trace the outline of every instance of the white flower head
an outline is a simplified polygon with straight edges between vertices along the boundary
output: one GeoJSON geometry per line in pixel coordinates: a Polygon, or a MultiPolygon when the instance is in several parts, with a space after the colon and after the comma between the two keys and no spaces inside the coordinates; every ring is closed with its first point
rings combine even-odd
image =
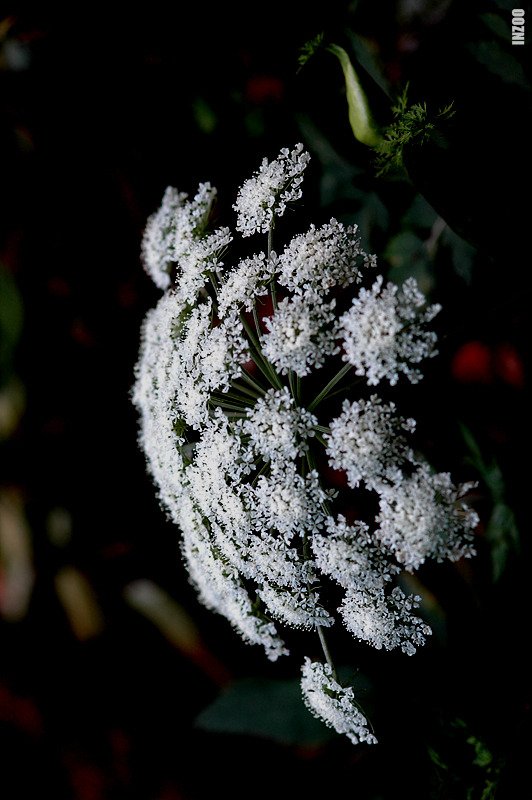
{"type": "Polygon", "coordinates": [[[301,186],[304,171],[311,157],[299,143],[291,152],[286,148],[282,149],[277,159],[270,162],[265,158],[260,167],[253,177],[245,181],[238,193],[234,207],[237,212],[237,221],[236,228],[245,237],[259,232],[268,233],[276,217],[283,215],[288,203],[298,200],[302,194],[301,186]]]}
{"type": "Polygon", "coordinates": [[[313,427],[318,423],[316,417],[305,409],[294,405],[294,400],[286,386],[281,390],[270,389],[263,398],[259,398],[253,408],[247,412],[247,417],[242,423],[242,433],[249,435],[253,447],[264,459],[284,462],[291,461],[305,453],[308,448],[308,438],[314,435],[313,427]]]}
{"type": "Polygon", "coordinates": [[[218,314],[222,318],[227,314],[229,309],[251,311],[256,300],[268,293],[268,284],[275,275],[275,261],[273,257],[267,260],[266,254],[262,252],[254,256],[242,259],[236,268],[226,274],[218,294],[218,314]]]}
{"type": "Polygon", "coordinates": [[[141,247],[142,261],[146,270],[158,288],[165,290],[172,284],[170,274],[175,257],[175,246],[176,220],[183,209],[187,194],[178,192],[174,187],[167,187],[164,194],[160,208],[153,214],[148,219],[143,236],[141,247]]]}
{"type": "Polygon", "coordinates": [[[384,483],[377,488],[380,498],[380,512],[376,519],[379,526],[376,535],[382,545],[388,548],[405,568],[412,571],[418,569],[428,557],[440,561],[447,559],[454,560],[473,555],[472,532],[478,523],[478,515],[460,499],[471,489],[472,483],[455,487],[448,473],[432,473],[427,464],[423,464],[409,476],[399,473],[392,484],[384,483]]]}
{"type": "Polygon", "coordinates": [[[399,647],[407,655],[414,655],[417,648],[425,644],[426,637],[432,633],[430,627],[421,619],[412,614],[412,610],[419,607],[420,597],[407,595],[397,586],[388,594],[383,587],[361,584],[348,589],[339,610],[347,629],[357,638],[368,643],[376,649],[384,648],[390,650],[399,647]]]}
{"type": "Polygon", "coordinates": [[[330,422],[331,433],[326,437],[329,462],[334,469],[346,471],[348,485],[355,489],[362,480],[370,487],[377,481],[381,481],[387,476],[393,475],[406,460],[414,462],[414,455],[404,436],[404,432],[412,432],[415,427],[415,421],[411,419],[406,420],[397,415],[394,403],[384,404],[377,395],[373,395],[368,399],[351,402],[344,400],[341,414],[330,422]]]}
{"type": "Polygon", "coordinates": [[[304,702],[312,713],[318,717],[329,727],[334,729],[341,734],[346,734],[353,744],[364,742],[370,744],[377,744],[377,739],[370,730],[368,721],[356,702],[353,689],[349,687],[345,688],[341,686],[333,676],[331,667],[327,664],[312,661],[307,657],[302,668],[302,676],[301,685],[304,702]]]}
{"type": "Polygon", "coordinates": [[[165,290],[171,286],[171,271],[175,268],[179,299],[183,304],[193,303],[198,292],[205,283],[207,271],[220,271],[223,266],[221,256],[233,238],[227,227],[211,232],[207,230],[217,190],[208,183],[202,183],[192,201],[188,199],[188,195],[172,187],[166,188],[161,206],[148,220],[143,236],[141,248],[142,260],[146,270],[159,288],[165,290]]]}
{"type": "Polygon", "coordinates": [[[306,298],[296,295],[292,299],[286,298],[282,300],[274,314],[266,319],[267,332],[263,341],[263,349],[266,356],[282,374],[286,374],[291,370],[301,377],[308,375],[315,368],[321,367],[327,357],[339,351],[331,325],[335,319],[334,310],[334,300],[327,304],[316,305],[308,302],[306,298]]]}
{"type": "MultiPolygon", "coordinates": [[[[148,221],[141,246],[144,266],[164,294],[144,322],[132,396],[140,415],[139,438],[162,505],[180,529],[182,553],[191,581],[204,605],[225,617],[246,642],[262,645],[271,661],[288,653],[277,625],[318,632],[323,643],[323,630],[340,621],[351,635],[376,649],[399,649],[411,655],[424,643],[431,630],[416,612],[420,598],[406,595],[397,584],[402,570],[417,570],[427,559],[456,559],[473,554],[472,535],[478,517],[463,501],[470,485],[454,486],[448,473],[434,474],[408,443],[416,422],[398,415],[395,404],[353,388],[353,375],[362,376],[370,387],[384,380],[393,386],[403,374],[413,383],[421,378],[420,361],[435,354],[436,335],[427,327],[440,307],[429,306],[412,278],[399,288],[379,277],[369,290],[359,286],[377,260],[362,250],[357,229],[334,220],[294,236],[277,256],[272,239],[275,220],[299,196],[309,156],[299,144],[263,165],[241,188],[236,198],[237,228],[243,239],[257,232],[268,233],[268,253],[240,254],[236,263],[224,264],[233,236],[228,228],[211,229],[216,189],[205,182],[192,199],[169,187],[158,210],[148,221]],[[344,471],[347,487],[337,492],[329,486],[332,470],[344,471]],[[339,312],[344,286],[354,298],[346,313],[339,312]]],[[[306,660],[303,668],[302,691],[309,710],[355,743],[376,741],[351,689],[340,686],[331,667],[306,660]]]]}
{"type": "Polygon", "coordinates": [[[305,294],[315,297],[320,297],[336,286],[345,286],[361,280],[362,274],[361,267],[372,263],[361,248],[356,226],[345,226],[332,217],[329,223],[317,229],[313,224],[307,233],[295,236],[287,246],[279,259],[279,284],[298,294],[305,294]]]}
{"type": "Polygon", "coordinates": [[[423,376],[417,366],[423,359],[436,355],[436,334],[424,327],[440,311],[440,306],[434,305],[424,310],[425,299],[413,278],[407,279],[401,288],[389,282],[383,289],[383,278],[379,276],[370,291],[362,289],[350,308],[340,319],[339,328],[345,351],[343,358],[354,366],[357,374],[366,377],[369,385],[376,385],[384,378],[392,385],[397,383],[400,373],[404,373],[413,384],[423,376]]]}

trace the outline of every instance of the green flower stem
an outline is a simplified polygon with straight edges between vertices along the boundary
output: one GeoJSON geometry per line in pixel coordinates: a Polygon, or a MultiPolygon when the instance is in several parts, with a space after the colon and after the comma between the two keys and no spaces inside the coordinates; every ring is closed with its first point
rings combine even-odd
{"type": "Polygon", "coordinates": [[[216,276],[214,272],[212,271],[208,271],[207,274],[212,285],[216,296],[218,295],[219,291],[218,281],[216,276]]]}
{"type": "Polygon", "coordinates": [[[215,399],[211,398],[209,402],[212,406],[219,407],[225,410],[238,413],[243,417],[247,416],[246,415],[245,409],[238,405],[230,403],[215,399]]]}
{"type": "Polygon", "coordinates": [[[348,363],[343,367],[339,371],[329,382],[324,388],[308,406],[308,411],[313,411],[329,394],[334,387],[352,368],[352,364],[348,363]]]}
{"type": "MultiPolygon", "coordinates": [[[[252,488],[254,488],[258,481],[261,476],[268,473],[270,468],[270,462],[266,460],[263,464],[261,468],[254,477],[251,483],[252,488]]],[[[255,466],[259,466],[258,465],[262,459],[260,458],[255,461],[255,466]]]]}
{"type": "Polygon", "coordinates": [[[272,223],[269,229],[268,234],[267,255],[268,260],[270,259],[271,253],[273,249],[273,230],[274,226],[272,220],[272,223]]]}
{"type": "MultiPolygon", "coordinates": [[[[255,400],[257,400],[264,396],[264,391],[259,392],[252,389],[248,386],[243,385],[235,381],[231,381],[231,385],[237,395],[241,396],[243,394],[247,395],[255,400]]],[[[244,400],[244,398],[241,399],[244,400]]]]}
{"type": "Polygon", "coordinates": [[[259,343],[262,341],[262,335],[261,331],[259,318],[258,316],[256,298],[254,298],[253,303],[253,317],[257,336],[259,343]]]}
{"type": "Polygon", "coordinates": [[[323,436],[322,436],[320,432],[316,431],[315,433],[315,437],[325,448],[327,447],[327,443],[323,436]]]}
{"type": "Polygon", "coordinates": [[[242,379],[252,387],[259,393],[259,396],[265,396],[266,390],[246,369],[242,366],[240,366],[242,379]]]}
{"type": "Polygon", "coordinates": [[[293,370],[288,370],[288,380],[291,393],[296,405],[299,405],[300,401],[300,385],[299,376],[296,375],[293,370]]]}
{"type": "Polygon", "coordinates": [[[215,392],[211,395],[211,399],[216,403],[221,402],[225,402],[228,400],[236,402],[240,404],[240,406],[248,407],[254,405],[254,397],[253,399],[247,396],[243,396],[235,392],[228,391],[226,392],[215,392]]]}
{"type": "Polygon", "coordinates": [[[281,390],[283,387],[281,380],[267,360],[263,358],[260,349],[260,344],[251,327],[247,322],[243,315],[241,315],[241,321],[251,343],[253,352],[253,359],[260,370],[274,388],[281,390]]]}
{"type": "Polygon", "coordinates": [[[278,306],[277,293],[275,283],[275,279],[273,278],[270,282],[270,286],[272,302],[274,310],[276,311],[278,310],[278,306]]]}
{"type": "Polygon", "coordinates": [[[338,682],[338,678],[337,674],[326,640],[323,627],[318,625],[317,628],[318,633],[322,647],[326,660],[332,671],[332,676],[336,682],[338,682]]]}

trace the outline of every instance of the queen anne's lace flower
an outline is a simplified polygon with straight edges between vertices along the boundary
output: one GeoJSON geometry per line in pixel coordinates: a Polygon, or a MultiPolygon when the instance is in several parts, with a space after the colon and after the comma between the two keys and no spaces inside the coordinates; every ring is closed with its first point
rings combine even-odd
{"type": "Polygon", "coordinates": [[[141,246],[142,259],[145,269],[158,287],[163,290],[169,287],[171,282],[170,272],[175,258],[175,246],[176,220],[183,208],[184,202],[188,196],[184,193],[179,193],[174,187],[168,187],[164,194],[160,208],[148,219],[141,246]]]}
{"type": "Polygon", "coordinates": [[[247,412],[247,417],[242,423],[242,432],[250,436],[251,443],[264,458],[282,462],[290,461],[304,454],[308,448],[307,438],[314,436],[314,427],[317,423],[317,418],[305,409],[294,405],[294,400],[286,386],[281,390],[270,389],[263,398],[259,398],[254,407],[247,412]]]}
{"type": "Polygon", "coordinates": [[[268,233],[276,216],[282,216],[288,203],[298,200],[302,194],[301,186],[304,171],[309,161],[309,154],[303,150],[303,145],[299,144],[291,152],[287,149],[282,149],[279,157],[271,162],[264,158],[260,168],[253,177],[244,182],[238,193],[234,208],[238,213],[236,229],[244,236],[249,236],[257,232],[268,233]]]}
{"type": "Polygon", "coordinates": [[[361,249],[356,226],[345,226],[334,218],[317,230],[313,224],[307,233],[294,237],[279,258],[279,283],[295,293],[320,298],[332,288],[339,285],[344,287],[352,283],[362,280],[362,266],[373,265],[371,258],[361,249]]]}
{"type": "Polygon", "coordinates": [[[292,371],[301,377],[308,375],[312,369],[323,365],[326,357],[339,352],[330,323],[335,320],[334,310],[334,300],[327,304],[310,304],[302,297],[296,296],[291,299],[285,298],[280,303],[277,312],[266,320],[267,333],[264,337],[263,348],[265,355],[282,375],[292,371]]]}
{"type": "Polygon", "coordinates": [[[426,358],[436,354],[435,348],[436,336],[434,332],[426,330],[425,324],[433,319],[441,308],[436,304],[423,311],[425,300],[414,279],[408,278],[400,289],[395,284],[389,283],[382,289],[383,279],[379,276],[370,291],[362,289],[349,310],[340,319],[340,328],[345,351],[343,358],[355,367],[356,374],[366,377],[369,385],[376,385],[385,378],[393,385],[397,383],[400,373],[404,373],[413,384],[423,376],[416,365],[426,358]]]}
{"type": "MultiPolygon", "coordinates": [[[[434,474],[408,442],[416,423],[397,414],[396,406],[361,388],[359,394],[347,395],[346,384],[363,383],[373,387],[384,379],[395,385],[402,373],[414,382],[421,378],[420,362],[435,353],[435,335],[426,328],[439,307],[428,307],[414,280],[406,280],[401,289],[378,278],[371,289],[361,288],[376,260],[362,250],[356,228],[334,221],[295,236],[278,256],[271,247],[275,220],[299,195],[309,155],[299,146],[262,165],[236,195],[237,228],[244,238],[256,232],[268,233],[268,251],[244,257],[227,269],[222,261],[233,236],[228,228],[210,229],[216,189],[204,183],[192,199],[169,187],[159,210],[148,220],[141,251],[146,270],[165,294],[144,321],[133,398],[140,413],[140,441],[163,506],[182,532],[181,547],[191,581],[205,606],[223,615],[248,643],[261,644],[272,661],[288,652],[276,624],[320,632],[339,620],[355,638],[376,648],[399,648],[411,655],[431,631],[416,613],[420,598],[406,595],[397,584],[402,569],[415,570],[427,559],[455,559],[472,554],[471,533],[478,519],[462,499],[469,485],[455,487],[447,473],[434,474]],[[376,518],[352,520],[353,498],[365,491],[378,511],[376,518]],[[327,482],[330,469],[344,471],[349,489],[339,494],[327,482]],[[346,313],[337,312],[343,286],[355,297],[346,313]],[[327,409],[329,395],[344,392],[343,399],[327,409]]],[[[315,714],[355,742],[376,742],[351,690],[339,685],[330,666],[304,661],[302,688],[306,703],[315,714]]]]}
{"type": "Polygon", "coordinates": [[[415,428],[415,421],[411,419],[405,420],[396,414],[394,403],[385,404],[374,394],[368,401],[363,399],[351,403],[346,399],[343,404],[341,414],[330,423],[331,434],[326,437],[329,462],[334,469],[346,471],[348,485],[355,489],[362,480],[371,488],[375,481],[381,481],[387,476],[395,474],[398,468],[407,460],[414,462],[414,454],[404,438],[404,432],[412,432],[415,428]]]}
{"type": "Polygon", "coordinates": [[[377,487],[380,498],[380,512],[376,519],[379,526],[376,532],[377,539],[389,549],[407,570],[417,570],[428,557],[440,561],[447,559],[454,560],[474,554],[472,543],[472,531],[478,521],[476,513],[466,505],[461,498],[473,485],[467,484],[455,488],[448,473],[433,474],[427,464],[422,464],[409,476],[399,474],[391,484],[385,483],[377,487]]]}
{"type": "Polygon", "coordinates": [[[301,683],[304,701],[309,709],[327,725],[342,734],[346,734],[353,744],[364,742],[372,744],[377,741],[374,735],[369,729],[368,721],[358,706],[352,688],[344,688],[333,677],[331,667],[327,664],[312,661],[307,657],[302,668],[302,679],[301,683]]]}

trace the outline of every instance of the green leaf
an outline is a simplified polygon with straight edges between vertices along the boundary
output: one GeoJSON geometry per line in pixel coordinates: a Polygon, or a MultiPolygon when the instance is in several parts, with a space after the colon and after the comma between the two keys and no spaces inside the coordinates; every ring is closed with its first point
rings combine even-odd
{"type": "Polygon", "coordinates": [[[357,61],[364,69],[387,96],[391,96],[391,89],[390,82],[385,73],[382,62],[375,54],[371,41],[349,30],[346,32],[349,39],[351,48],[357,61]]]}
{"type": "Polygon", "coordinates": [[[14,279],[9,270],[0,263],[0,384],[10,376],[14,352],[22,331],[24,310],[22,300],[14,279]]]}
{"type": "Polygon", "coordinates": [[[356,72],[346,51],[338,45],[332,44],[327,46],[327,50],[337,56],[341,64],[345,80],[350,124],[356,139],[362,143],[371,147],[375,147],[382,141],[379,129],[372,115],[366,95],[363,90],[356,72]]]}
{"type": "Polygon", "coordinates": [[[323,743],[338,735],[310,714],[303,702],[299,680],[281,681],[259,678],[248,678],[237,682],[221,693],[215,701],[196,717],[196,726],[206,731],[255,736],[274,740],[280,743],[306,745],[323,743]]]}
{"type": "Polygon", "coordinates": [[[299,49],[300,54],[298,57],[298,73],[316,51],[322,47],[323,43],[323,33],[319,33],[312,39],[304,43],[299,49]]]}
{"type": "Polygon", "coordinates": [[[450,250],[453,267],[456,274],[462,278],[466,283],[470,284],[472,280],[474,261],[477,251],[470,243],[466,241],[447,226],[442,237],[446,245],[448,245],[450,250]]]}
{"type": "Polygon", "coordinates": [[[486,539],[489,543],[492,566],[492,578],[495,583],[501,578],[511,554],[519,553],[520,547],[520,536],[514,512],[505,500],[506,488],[502,472],[497,461],[493,458],[488,462],[484,457],[479,446],[472,433],[465,425],[461,424],[462,437],[470,452],[470,461],[475,466],[491,496],[492,506],[491,513],[486,526],[485,535],[486,539]]]}
{"type": "Polygon", "coordinates": [[[514,84],[524,89],[529,90],[531,86],[519,61],[513,54],[506,51],[496,39],[491,41],[484,41],[472,42],[467,45],[468,49],[478,62],[503,81],[509,84],[514,84]]]}

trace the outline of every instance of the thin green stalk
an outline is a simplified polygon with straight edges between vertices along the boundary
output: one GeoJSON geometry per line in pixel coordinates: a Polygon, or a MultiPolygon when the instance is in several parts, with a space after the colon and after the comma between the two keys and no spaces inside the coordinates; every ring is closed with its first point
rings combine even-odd
{"type": "Polygon", "coordinates": [[[253,315],[257,336],[259,343],[262,341],[262,334],[260,326],[260,322],[258,316],[256,298],[254,298],[253,303],[253,315]]]}
{"type": "Polygon", "coordinates": [[[260,396],[264,396],[266,390],[259,381],[258,381],[242,366],[240,366],[242,379],[252,387],[258,392],[260,396]]]}
{"type": "Polygon", "coordinates": [[[237,394],[239,393],[243,393],[256,400],[260,399],[264,395],[264,391],[259,392],[255,391],[248,386],[245,386],[235,381],[231,381],[231,385],[237,394]]]}
{"type": "MultiPolygon", "coordinates": [[[[259,472],[255,475],[251,484],[252,488],[255,487],[260,477],[269,471],[270,467],[270,461],[265,461],[259,472]]],[[[257,459],[254,466],[257,466],[261,459],[257,459]]]]}
{"type": "Polygon", "coordinates": [[[209,401],[212,406],[219,407],[225,410],[236,412],[240,414],[244,417],[246,416],[246,410],[241,406],[219,400],[213,399],[212,396],[209,401]]]}
{"type": "Polygon", "coordinates": [[[226,392],[213,392],[212,397],[217,403],[219,399],[220,401],[225,403],[226,399],[235,401],[239,403],[245,407],[254,405],[253,400],[249,397],[243,396],[235,392],[228,391],[226,392]]]}
{"type": "Polygon", "coordinates": [[[307,407],[309,411],[313,411],[327,396],[335,385],[352,369],[352,365],[348,363],[339,370],[339,371],[316,397],[307,407]]]}
{"type": "Polygon", "coordinates": [[[268,234],[267,255],[268,260],[269,260],[273,249],[273,221],[269,229],[268,234]]]}
{"type": "Polygon", "coordinates": [[[338,683],[338,678],[337,674],[326,640],[323,627],[318,625],[317,628],[318,633],[322,647],[326,660],[331,669],[333,679],[338,683]]]}
{"type": "Polygon", "coordinates": [[[283,385],[273,368],[266,359],[263,358],[260,349],[259,343],[250,325],[248,324],[243,315],[241,315],[241,320],[244,328],[253,347],[254,355],[254,360],[257,366],[268,380],[272,386],[279,390],[282,389],[283,385]]]}
{"type": "Polygon", "coordinates": [[[291,393],[296,405],[299,405],[299,395],[297,382],[295,373],[290,369],[288,372],[288,380],[291,393]]]}

